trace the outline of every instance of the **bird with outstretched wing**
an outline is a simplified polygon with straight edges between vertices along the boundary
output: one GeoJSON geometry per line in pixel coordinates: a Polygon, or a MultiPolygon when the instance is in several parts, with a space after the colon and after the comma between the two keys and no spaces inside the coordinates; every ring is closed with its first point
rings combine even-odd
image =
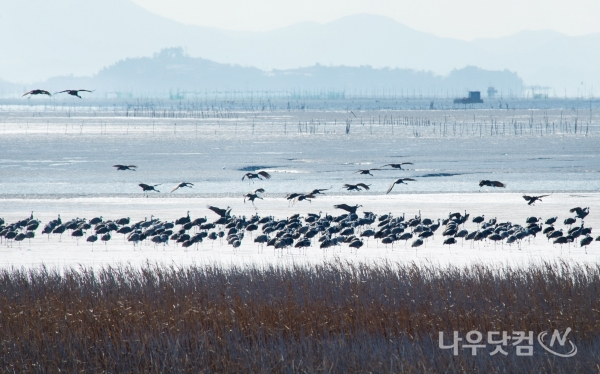
{"type": "Polygon", "coordinates": [[[400,178],[396,180],[390,185],[390,186],[387,191],[386,194],[388,194],[392,191],[393,187],[397,184],[406,184],[405,181],[417,181],[411,178],[400,178]]]}
{"type": "Polygon", "coordinates": [[[206,207],[220,216],[223,217],[227,217],[230,215],[231,209],[229,206],[225,209],[220,208],[213,206],[208,206],[206,207]]]}
{"type": "Polygon", "coordinates": [[[402,165],[413,165],[413,163],[411,162],[404,162],[402,163],[396,163],[388,164],[381,166],[384,167],[389,166],[395,169],[404,170],[402,167],[402,165]]]}
{"type": "Polygon", "coordinates": [[[367,185],[363,183],[359,183],[357,184],[344,184],[342,188],[346,188],[349,191],[353,191],[351,190],[357,191],[361,191],[361,188],[365,190],[369,190],[370,189],[369,186],[371,185],[367,185]]]}
{"type": "Polygon", "coordinates": [[[31,96],[35,95],[44,94],[49,96],[53,96],[52,95],[50,92],[43,90],[39,89],[35,89],[25,93],[21,96],[31,95],[31,96]]]}
{"type": "Polygon", "coordinates": [[[345,210],[350,213],[356,213],[356,210],[360,207],[362,207],[362,205],[351,206],[346,204],[338,204],[333,206],[335,207],[333,208],[345,210]]]}
{"type": "Polygon", "coordinates": [[[140,183],[139,186],[142,188],[143,192],[148,192],[150,191],[161,192],[154,187],[156,187],[160,185],[160,184],[153,185],[149,185],[144,183],[140,183]]]}
{"type": "Polygon", "coordinates": [[[176,187],[171,190],[171,193],[180,188],[188,187],[191,188],[195,185],[194,184],[189,182],[180,182],[176,187]]]}
{"type": "Polygon", "coordinates": [[[323,194],[323,191],[326,191],[332,188],[331,186],[330,188],[326,189],[313,189],[310,193],[309,191],[308,195],[323,194]]]}
{"type": "Polygon", "coordinates": [[[544,197],[550,196],[551,195],[547,195],[533,196],[523,195],[523,197],[528,203],[528,205],[533,205],[536,201],[540,201],[541,203],[541,199],[544,197]]]}
{"type": "Polygon", "coordinates": [[[370,169],[362,169],[355,172],[353,173],[358,173],[362,175],[368,175],[373,176],[370,172],[370,171],[379,170],[383,170],[378,168],[377,168],[374,168],[370,169]]]}
{"type": "Polygon", "coordinates": [[[122,170],[127,170],[136,171],[137,166],[133,165],[127,165],[115,164],[117,165],[113,165],[113,167],[117,168],[117,171],[122,170]]]}
{"type": "Polygon", "coordinates": [[[265,178],[265,179],[269,179],[272,177],[271,176],[268,172],[264,171],[260,171],[256,173],[247,172],[242,178],[242,181],[246,178],[250,179],[248,180],[257,179],[262,180],[261,176],[265,178]]]}
{"type": "Polygon", "coordinates": [[[484,180],[480,180],[479,185],[480,187],[487,186],[492,187],[496,187],[505,188],[506,186],[505,184],[499,181],[484,180]]]}
{"type": "Polygon", "coordinates": [[[80,90],[66,90],[54,93],[56,94],[63,93],[67,93],[72,96],[75,96],[81,99],[81,96],[79,96],[79,92],[95,92],[92,90],[78,89],[80,90]]]}

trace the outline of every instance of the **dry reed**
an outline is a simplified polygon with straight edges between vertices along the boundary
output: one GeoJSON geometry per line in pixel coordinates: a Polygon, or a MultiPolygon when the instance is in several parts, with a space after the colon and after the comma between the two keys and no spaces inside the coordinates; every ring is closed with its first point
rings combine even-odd
{"type": "Polygon", "coordinates": [[[320,265],[257,268],[251,267],[190,266],[181,268],[150,265],[142,267],[108,267],[98,270],[84,268],[59,271],[46,269],[7,269],[0,271],[0,372],[157,372],[436,372],[598,372],[600,325],[599,310],[600,266],[548,263],[521,268],[474,265],[462,267],[419,266],[415,265],[329,263],[320,265]],[[463,336],[469,331],[542,331],[573,328],[570,338],[578,345],[578,355],[572,358],[562,358],[546,353],[537,347],[532,357],[519,357],[514,354],[490,356],[487,351],[472,357],[467,350],[457,356],[438,347],[438,332],[460,331],[463,336]]]}

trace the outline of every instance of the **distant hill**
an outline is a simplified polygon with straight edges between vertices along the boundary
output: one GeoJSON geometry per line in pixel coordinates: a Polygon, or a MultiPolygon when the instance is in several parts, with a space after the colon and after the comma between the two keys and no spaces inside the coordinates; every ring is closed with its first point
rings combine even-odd
{"type": "Polygon", "coordinates": [[[270,90],[292,92],[301,92],[316,90],[367,95],[376,93],[388,95],[392,93],[406,96],[421,95],[426,96],[465,95],[467,90],[476,90],[485,91],[489,85],[506,94],[520,92],[523,82],[516,73],[508,71],[487,71],[472,66],[450,72],[446,77],[431,72],[403,69],[375,68],[368,66],[357,67],[316,65],[309,67],[294,69],[265,71],[252,67],[223,64],[204,59],[191,57],[185,54],[182,48],[170,48],[157,53],[153,57],[131,58],[123,60],[103,69],[92,77],[55,77],[36,85],[54,91],[70,88],[93,88],[101,95],[110,92],[128,92],[138,95],[157,95],[162,96],[177,92],[200,93],[218,91],[270,90]]]}
{"type": "Polygon", "coordinates": [[[150,56],[164,48],[181,47],[190,55],[221,63],[255,67],[264,70],[287,70],[316,65],[402,69],[433,72],[438,75],[447,75],[454,70],[474,65],[487,70],[514,71],[529,85],[535,84],[552,87],[561,96],[565,87],[572,94],[585,92],[600,87],[600,49],[600,34],[572,37],[549,31],[529,31],[506,37],[493,39],[476,39],[471,42],[440,37],[414,30],[386,17],[363,14],[350,16],[325,24],[308,22],[266,32],[235,32],[178,23],[147,11],[129,0],[82,1],[78,0],[30,0],[6,2],[0,9],[0,34],[7,36],[0,39],[0,78],[11,82],[30,83],[60,75],[91,76],[103,68],[123,59],[150,56]]]}

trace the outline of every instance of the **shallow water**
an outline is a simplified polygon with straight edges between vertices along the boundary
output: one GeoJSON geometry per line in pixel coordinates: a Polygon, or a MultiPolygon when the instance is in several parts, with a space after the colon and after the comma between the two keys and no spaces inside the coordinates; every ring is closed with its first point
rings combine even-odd
{"type": "MultiPolygon", "coordinates": [[[[347,113],[331,112],[268,113],[257,116],[247,113],[237,113],[235,119],[166,119],[84,116],[76,117],[26,117],[24,113],[11,113],[3,118],[0,130],[0,198],[18,196],[124,196],[141,193],[138,183],[159,184],[161,193],[168,193],[180,181],[194,182],[195,188],[177,190],[175,194],[194,196],[220,196],[239,195],[260,187],[275,195],[332,187],[331,193],[344,194],[343,183],[368,183],[373,194],[385,193],[391,182],[400,177],[413,177],[416,182],[394,187],[392,193],[479,192],[478,180],[483,179],[500,180],[508,185],[502,192],[537,192],[600,191],[600,147],[598,140],[600,130],[593,125],[584,133],[563,132],[555,125],[553,129],[543,126],[526,127],[522,136],[523,124],[512,128],[517,134],[507,130],[509,123],[496,134],[485,114],[477,112],[480,119],[468,124],[468,114],[441,111],[427,113],[385,112],[386,123],[374,122],[377,114],[359,112],[361,124],[354,118],[349,135],[345,133],[347,113]],[[354,174],[358,169],[379,168],[386,163],[412,162],[405,171],[391,170],[372,171],[373,176],[354,174]],[[241,180],[246,171],[267,170],[273,176],[272,180],[249,183],[241,180]],[[112,164],[137,164],[137,172],[115,171],[112,164]],[[431,116],[429,125],[397,124],[416,116],[422,120],[431,116]],[[461,121],[451,129],[435,121],[449,116],[461,121]]],[[[499,112],[495,123],[527,118],[527,111],[520,116],[502,117],[499,112]]]]}

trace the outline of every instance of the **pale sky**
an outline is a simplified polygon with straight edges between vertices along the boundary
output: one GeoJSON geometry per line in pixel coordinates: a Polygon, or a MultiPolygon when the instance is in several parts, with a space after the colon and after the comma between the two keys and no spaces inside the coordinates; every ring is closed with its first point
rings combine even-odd
{"type": "Polygon", "coordinates": [[[600,32],[600,1],[594,0],[330,0],[132,0],[137,4],[153,12],[182,23],[232,30],[255,31],[266,31],[305,21],[324,23],[352,14],[367,13],[387,16],[416,30],[427,32],[440,36],[468,40],[481,37],[499,37],[513,34],[523,30],[552,30],[569,35],[580,35],[600,32]]]}

